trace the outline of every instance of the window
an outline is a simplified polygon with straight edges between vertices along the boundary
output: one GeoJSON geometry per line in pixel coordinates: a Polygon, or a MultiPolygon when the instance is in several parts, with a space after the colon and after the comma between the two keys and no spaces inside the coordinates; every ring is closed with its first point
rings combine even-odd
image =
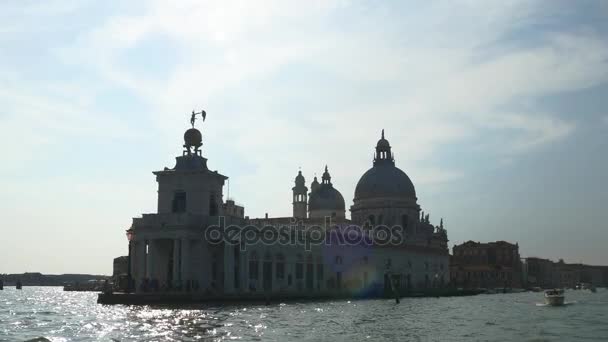
{"type": "Polygon", "coordinates": [[[401,224],[403,229],[405,230],[407,228],[408,224],[408,215],[405,215],[405,214],[401,216],[401,224]]]}
{"type": "Polygon", "coordinates": [[[341,256],[336,256],[335,259],[335,264],[340,265],[342,265],[343,261],[341,256]]]}
{"type": "Polygon", "coordinates": [[[174,195],[172,205],[172,212],[175,213],[182,213],[186,211],[186,193],[182,191],[178,191],[180,192],[175,192],[174,195]]]}
{"type": "Polygon", "coordinates": [[[366,266],[368,263],[368,258],[369,257],[365,256],[363,258],[363,262],[366,266]]]}
{"type": "Polygon", "coordinates": [[[302,255],[298,254],[296,260],[296,280],[300,280],[303,279],[303,259],[302,255]]]}
{"type": "Polygon", "coordinates": [[[218,267],[217,254],[214,253],[212,256],[212,265],[211,270],[212,278],[213,280],[217,280],[218,267]]]}
{"type": "Polygon", "coordinates": [[[324,271],[323,264],[319,263],[318,265],[317,263],[317,281],[322,281],[324,277],[324,271]]]}
{"type": "Polygon", "coordinates": [[[217,216],[218,214],[218,205],[216,199],[216,197],[214,193],[211,193],[209,201],[209,215],[212,216],[217,216]]]}
{"type": "Polygon", "coordinates": [[[233,251],[235,264],[234,267],[234,287],[237,289],[241,288],[240,287],[240,278],[239,274],[240,264],[240,252],[239,247],[240,246],[236,245],[233,251]]]}

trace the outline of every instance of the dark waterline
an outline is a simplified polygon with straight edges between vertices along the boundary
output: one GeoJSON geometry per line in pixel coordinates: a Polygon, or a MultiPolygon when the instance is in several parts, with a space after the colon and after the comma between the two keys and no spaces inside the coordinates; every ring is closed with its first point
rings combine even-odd
{"type": "Polygon", "coordinates": [[[327,340],[336,341],[588,341],[608,341],[608,290],[600,288],[596,294],[586,291],[566,291],[566,301],[572,304],[557,308],[538,305],[543,302],[542,293],[503,294],[445,298],[404,298],[399,305],[392,300],[373,300],[291,303],[266,306],[193,306],[188,308],[108,306],[96,304],[96,293],[63,292],[61,288],[49,287],[26,287],[20,291],[6,287],[0,294],[0,341],[20,341],[43,337],[52,341],[88,341],[92,340],[143,341],[171,340],[184,341],[204,340],[208,341],[237,339],[243,341],[327,340]]]}

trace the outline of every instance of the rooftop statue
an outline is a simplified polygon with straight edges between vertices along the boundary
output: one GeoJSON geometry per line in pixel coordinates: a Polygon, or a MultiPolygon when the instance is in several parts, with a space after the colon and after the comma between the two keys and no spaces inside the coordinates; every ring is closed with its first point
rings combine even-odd
{"type": "Polygon", "coordinates": [[[202,112],[195,112],[193,109],[191,119],[190,121],[193,128],[194,128],[194,126],[196,118],[197,115],[201,115],[204,123],[206,116],[206,112],[203,110],[200,111],[202,112]]]}
{"type": "Polygon", "coordinates": [[[195,154],[200,155],[200,148],[202,145],[202,135],[200,131],[194,127],[197,115],[200,115],[205,122],[206,117],[206,113],[203,109],[199,112],[195,112],[193,109],[192,114],[190,121],[192,127],[185,132],[184,137],[184,145],[183,145],[185,149],[184,153],[188,155],[195,154]]]}

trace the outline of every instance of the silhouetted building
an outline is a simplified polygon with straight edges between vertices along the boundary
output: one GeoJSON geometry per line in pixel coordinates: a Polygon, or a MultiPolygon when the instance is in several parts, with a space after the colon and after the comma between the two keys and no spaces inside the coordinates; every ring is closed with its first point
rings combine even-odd
{"type": "Polygon", "coordinates": [[[513,244],[503,241],[484,243],[469,241],[453,247],[453,254],[450,260],[450,272],[452,285],[459,287],[470,288],[502,288],[507,287],[514,288],[518,288],[522,286],[522,281],[521,264],[518,244],[513,244]]]}
{"type": "Polygon", "coordinates": [[[524,269],[527,287],[556,288],[573,288],[580,283],[588,283],[597,286],[608,286],[608,267],[604,266],[596,266],[581,264],[582,263],[572,264],[566,263],[561,259],[557,262],[553,262],[552,260],[534,257],[529,257],[524,259],[524,269]]]}
{"type": "Polygon", "coordinates": [[[308,192],[302,172],[298,172],[292,192],[293,214],[288,217],[268,217],[253,219],[244,216],[244,208],[229,200],[223,201],[223,186],[228,177],[209,169],[200,149],[203,135],[196,128],[190,128],[184,135],[184,148],[174,167],[154,172],[158,185],[158,211],[133,220],[129,236],[133,237],[131,251],[131,272],[137,292],[154,291],[187,291],[220,294],[248,295],[258,293],[288,295],[332,295],[391,288],[404,289],[440,287],[449,279],[447,233],[442,222],[437,226],[432,225],[428,214],[421,214],[413,183],[403,171],[396,167],[390,144],[384,137],[384,130],[376,146],[376,152],[372,167],[362,176],[357,184],[351,209],[352,221],[345,218],[346,207],[344,197],[334,186],[327,165],[319,183],[315,177],[308,192]],[[212,226],[220,224],[240,226],[287,228],[289,232],[293,232],[295,222],[300,221],[305,228],[322,225],[330,218],[331,227],[323,227],[323,234],[355,224],[359,226],[370,225],[403,226],[405,232],[403,239],[384,244],[360,245],[352,244],[313,245],[307,250],[302,244],[270,243],[260,240],[241,244],[243,237],[234,244],[206,234],[212,226]]]}

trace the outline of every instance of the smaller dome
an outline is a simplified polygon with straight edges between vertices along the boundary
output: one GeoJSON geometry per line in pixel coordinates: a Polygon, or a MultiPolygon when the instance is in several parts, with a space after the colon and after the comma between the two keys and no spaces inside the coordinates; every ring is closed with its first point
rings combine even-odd
{"type": "Polygon", "coordinates": [[[320,210],[337,210],[341,211],[345,210],[345,202],[343,197],[339,191],[334,188],[330,185],[326,184],[321,184],[318,188],[311,192],[309,200],[309,211],[320,210]]]}
{"type": "Polygon", "coordinates": [[[387,139],[381,138],[378,142],[376,147],[379,149],[390,148],[390,145],[387,139]]]}
{"type": "Polygon", "coordinates": [[[189,128],[184,134],[184,138],[185,146],[189,146],[200,147],[202,144],[202,135],[200,131],[194,128],[189,128]]]}
{"type": "Polygon", "coordinates": [[[301,171],[299,171],[297,177],[296,175],[295,182],[298,183],[302,183],[302,185],[305,181],[304,177],[303,176],[301,171]]]}

